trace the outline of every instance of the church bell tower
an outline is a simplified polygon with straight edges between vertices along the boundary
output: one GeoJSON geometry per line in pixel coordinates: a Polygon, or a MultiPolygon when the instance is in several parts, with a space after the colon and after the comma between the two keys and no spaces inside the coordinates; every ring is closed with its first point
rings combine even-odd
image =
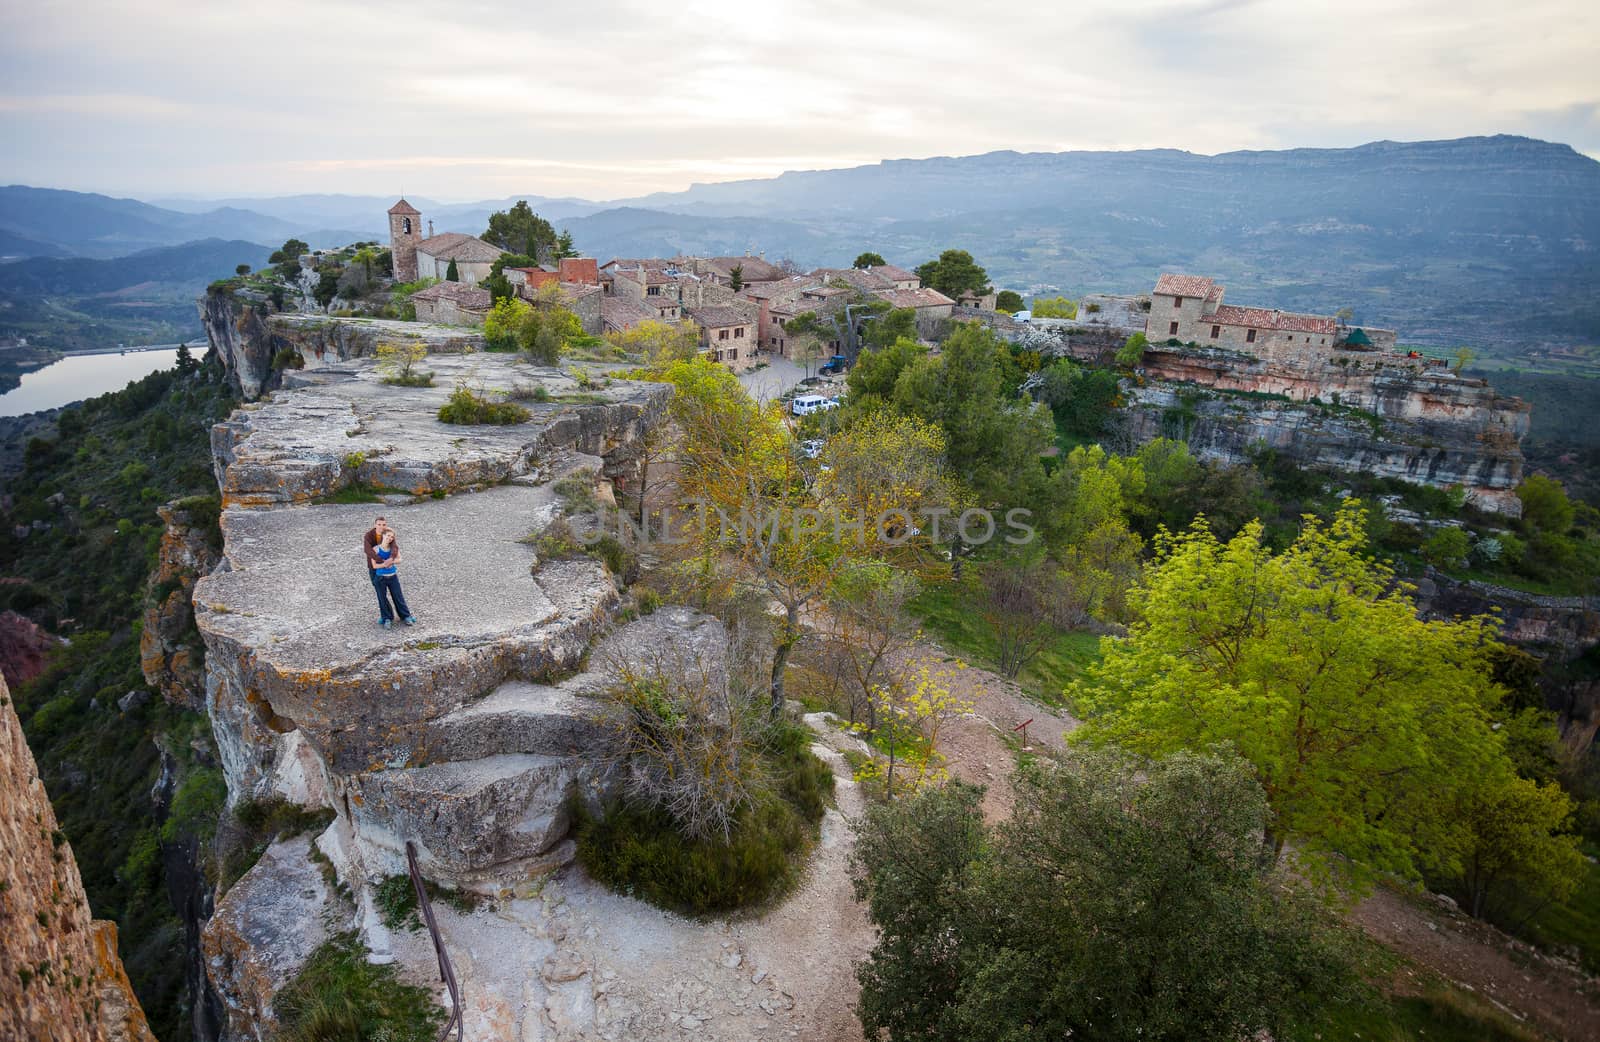
{"type": "Polygon", "coordinates": [[[417,247],[421,240],[421,213],[403,198],[388,210],[394,278],[400,282],[412,282],[418,278],[417,247]]]}

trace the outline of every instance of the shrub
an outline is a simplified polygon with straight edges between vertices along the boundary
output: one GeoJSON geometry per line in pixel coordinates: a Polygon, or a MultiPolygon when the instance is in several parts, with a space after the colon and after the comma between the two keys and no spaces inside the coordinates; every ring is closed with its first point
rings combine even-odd
{"type": "Polygon", "coordinates": [[[271,365],[273,370],[302,369],[306,366],[303,355],[292,347],[286,347],[278,350],[273,357],[271,365]]]}
{"type": "Polygon", "coordinates": [[[809,751],[809,734],[803,729],[787,724],[774,731],[761,758],[765,778],[752,803],[741,812],[728,839],[687,839],[664,810],[644,808],[637,804],[613,803],[598,818],[580,809],[577,828],[578,858],[588,872],[603,883],[664,908],[701,915],[756,905],[782,893],[797,877],[801,859],[809,848],[833,787],[833,773],[809,751]]]}
{"type": "Polygon", "coordinates": [[[524,384],[519,382],[514,384],[507,393],[508,399],[514,401],[531,401],[539,403],[546,403],[551,400],[551,396],[547,388],[542,384],[524,384]]]}
{"type": "Polygon", "coordinates": [[[465,386],[458,386],[452,393],[447,403],[439,408],[438,417],[441,422],[462,425],[506,425],[525,422],[532,417],[528,410],[514,403],[493,401],[477,394],[465,386]]]}
{"type": "Polygon", "coordinates": [[[273,1004],[282,1026],[276,1037],[283,1042],[333,1042],[337,1040],[387,1040],[391,1042],[433,1042],[444,1016],[430,989],[404,984],[392,965],[371,965],[354,931],[336,935],[315,950],[293,980],[276,997],[273,1004]]]}

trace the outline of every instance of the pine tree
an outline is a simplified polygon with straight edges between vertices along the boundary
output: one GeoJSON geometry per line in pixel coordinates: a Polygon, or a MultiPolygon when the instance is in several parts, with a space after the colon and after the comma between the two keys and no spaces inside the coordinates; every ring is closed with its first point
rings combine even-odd
{"type": "Polygon", "coordinates": [[[456,282],[460,281],[459,273],[456,261],[451,259],[447,268],[445,277],[447,281],[456,282]]]}

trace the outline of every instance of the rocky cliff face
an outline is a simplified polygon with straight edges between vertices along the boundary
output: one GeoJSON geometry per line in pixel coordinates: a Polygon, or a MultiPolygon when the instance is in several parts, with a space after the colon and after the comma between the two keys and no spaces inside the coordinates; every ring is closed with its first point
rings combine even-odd
{"type": "Polygon", "coordinates": [[[195,710],[203,710],[205,703],[205,682],[203,672],[203,645],[195,628],[191,601],[195,580],[214,569],[220,557],[220,548],[214,542],[215,501],[211,502],[210,518],[197,516],[198,506],[179,502],[158,507],[158,513],[166,525],[158,553],[157,567],[150,580],[140,644],[142,672],[148,684],[162,693],[169,703],[195,710]]]}
{"type": "MultiPolygon", "coordinates": [[[[1267,447],[1307,466],[1380,475],[1437,487],[1462,486],[1471,502],[1487,510],[1515,518],[1522,508],[1514,492],[1522,477],[1521,441],[1529,429],[1530,406],[1522,400],[1497,394],[1485,380],[1458,376],[1439,364],[1383,352],[1339,351],[1308,345],[1256,354],[1207,347],[1157,347],[1147,350],[1137,376],[1123,385],[1133,434],[1140,442],[1162,437],[1185,439],[1200,456],[1237,463],[1267,447]]],[[[1021,336],[1028,347],[1089,362],[1102,362],[1107,345],[1103,335],[1072,337],[1060,329],[1031,330],[1021,336]]]]}
{"type": "Polygon", "coordinates": [[[92,918],[72,849],[57,827],[56,818],[4,682],[0,678],[0,936],[0,1038],[22,1040],[82,1039],[86,1042],[155,1042],[118,956],[116,924],[92,918]]]}
{"type": "Polygon", "coordinates": [[[316,842],[355,899],[347,909],[306,869],[305,852],[274,849],[220,900],[203,938],[208,972],[228,1011],[227,1038],[255,1038],[271,1023],[270,1000],[318,941],[311,921],[356,925],[379,958],[392,948],[371,899],[374,884],[405,869],[405,842],[412,841],[431,881],[493,894],[569,859],[567,806],[602,784],[587,753],[597,739],[604,672],[588,667],[618,646],[713,647],[721,628],[691,613],[664,611],[614,631],[618,589],[606,565],[590,555],[538,546],[539,536],[566,511],[561,478],[575,478],[602,497],[634,477],[637,440],[663,416],[669,388],[626,382],[580,395],[571,378],[500,355],[445,353],[427,359],[436,387],[386,386],[368,357],[288,374],[281,389],[239,411],[214,431],[215,462],[223,498],[221,558],[193,587],[194,615],[205,649],[205,699],[232,801],[273,797],[335,810],[335,822],[316,842]],[[380,513],[400,537],[402,585],[418,625],[381,629],[360,539],[380,513]],[[490,393],[538,384],[548,400],[528,402],[530,421],[503,427],[443,425],[436,411],[461,381],[490,393]],[[383,502],[330,502],[353,486],[383,502]]]}

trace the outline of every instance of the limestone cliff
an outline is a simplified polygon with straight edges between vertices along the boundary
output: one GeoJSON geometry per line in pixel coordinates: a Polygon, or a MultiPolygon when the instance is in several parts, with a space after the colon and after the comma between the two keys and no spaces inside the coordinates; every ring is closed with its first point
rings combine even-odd
{"type": "Polygon", "coordinates": [[[347,909],[306,869],[305,853],[276,848],[219,901],[203,941],[209,976],[228,1010],[230,1039],[258,1037],[271,1020],[270,1000],[316,943],[321,918],[359,927],[368,946],[382,958],[392,945],[372,902],[375,883],[404,871],[406,841],[414,842],[431,881],[492,894],[566,861],[569,802],[603,784],[586,752],[598,737],[596,646],[711,647],[721,629],[687,613],[664,611],[616,631],[617,583],[604,562],[580,551],[540,545],[540,535],[567,512],[573,489],[588,486],[600,501],[635,479],[637,443],[664,415],[668,387],[624,381],[581,391],[571,377],[498,354],[439,353],[423,364],[436,374],[432,388],[387,386],[369,357],[286,374],[281,388],[240,409],[213,432],[221,499],[221,559],[193,585],[194,617],[205,648],[205,701],[232,801],[274,797],[335,810],[334,824],[315,841],[355,900],[347,909]],[[380,513],[400,537],[402,584],[418,625],[382,629],[359,541],[380,513]],[[490,395],[538,385],[543,393],[525,398],[530,420],[506,426],[456,426],[438,421],[437,410],[462,381],[490,395]]]}
{"type": "MultiPolygon", "coordinates": [[[[1487,511],[1519,517],[1521,505],[1514,492],[1522,477],[1521,441],[1529,429],[1530,407],[1520,399],[1498,395],[1485,380],[1457,375],[1440,362],[1387,352],[1343,350],[1298,345],[1272,347],[1259,355],[1227,349],[1190,346],[1156,346],[1146,351],[1136,377],[1123,383],[1131,432],[1140,442],[1163,436],[1185,439],[1201,457],[1241,463],[1259,449],[1270,448],[1305,466],[1374,474],[1437,487],[1462,486],[1469,500],[1487,511]]],[[[1096,363],[1104,360],[1108,340],[1097,331],[1077,338],[1061,328],[1022,333],[1028,347],[1096,363]]]]}
{"type": "Polygon", "coordinates": [[[176,502],[156,508],[165,525],[154,574],[150,578],[140,644],[142,671],[147,683],[161,692],[169,703],[195,710],[204,709],[203,645],[195,628],[191,601],[195,581],[217,565],[221,548],[214,544],[216,500],[201,503],[176,502]]]}
{"type": "Polygon", "coordinates": [[[93,920],[70,844],[63,838],[4,681],[0,678],[0,937],[0,1038],[14,1041],[80,1039],[86,1042],[138,1042],[154,1040],[117,953],[117,927],[109,921],[93,920]]]}
{"type": "Polygon", "coordinates": [[[483,349],[483,338],[479,331],[455,327],[375,319],[343,318],[279,311],[262,295],[229,288],[212,288],[197,303],[211,349],[217,352],[237,393],[248,401],[280,385],[283,370],[273,368],[282,351],[295,356],[311,368],[374,355],[378,344],[386,342],[411,342],[423,344],[432,354],[483,349]]]}

